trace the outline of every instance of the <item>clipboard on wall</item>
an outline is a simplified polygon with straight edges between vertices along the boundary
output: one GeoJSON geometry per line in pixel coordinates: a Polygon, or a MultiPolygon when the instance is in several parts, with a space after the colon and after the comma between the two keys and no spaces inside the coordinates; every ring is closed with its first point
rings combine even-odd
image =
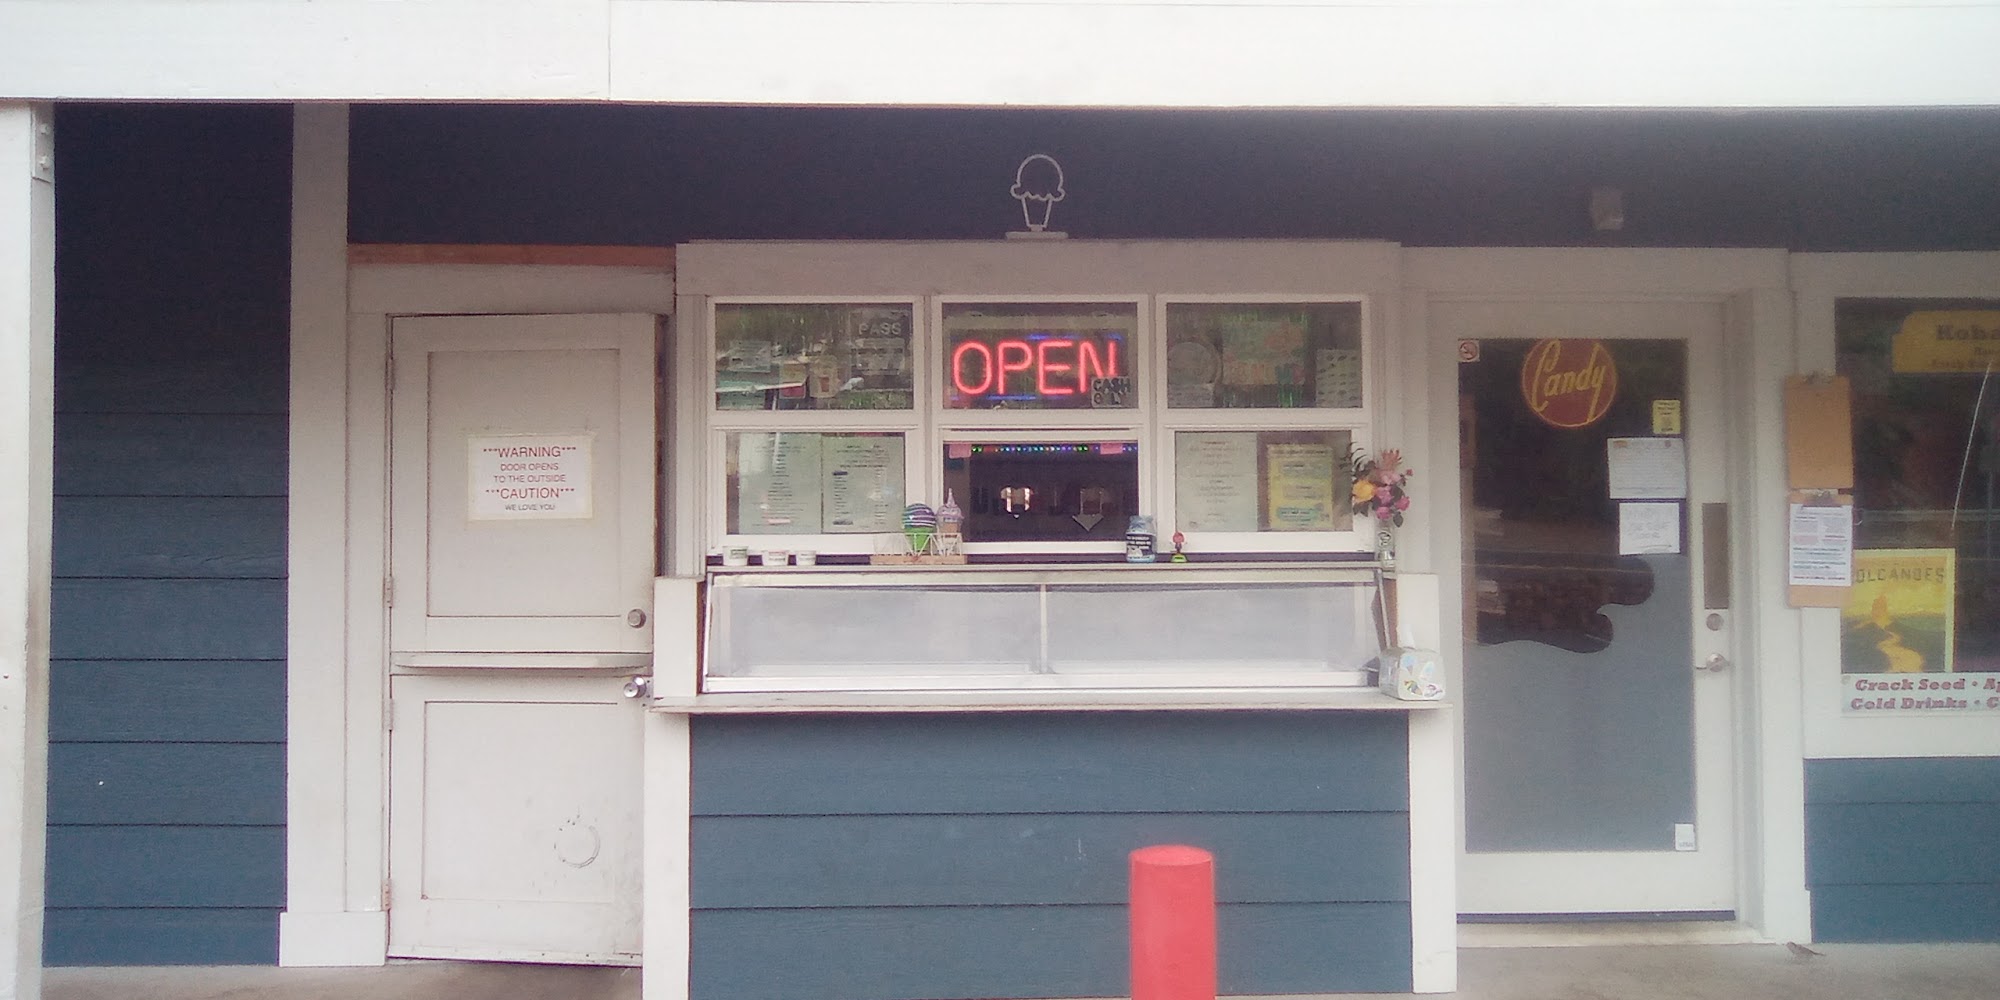
{"type": "Polygon", "coordinates": [[[1833,491],[1794,491],[1788,497],[1788,548],[1787,557],[1789,605],[1799,608],[1845,608],[1852,585],[1854,542],[1853,498],[1833,491]]]}
{"type": "Polygon", "coordinates": [[[1845,376],[1817,374],[1788,376],[1784,384],[1784,403],[1788,486],[1794,490],[1851,490],[1854,485],[1851,385],[1845,376]]]}

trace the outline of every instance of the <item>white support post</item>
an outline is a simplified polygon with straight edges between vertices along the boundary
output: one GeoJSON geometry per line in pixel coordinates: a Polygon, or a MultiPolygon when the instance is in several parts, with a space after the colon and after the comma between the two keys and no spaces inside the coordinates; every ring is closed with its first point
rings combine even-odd
{"type": "MultiPolygon", "coordinates": [[[[291,290],[288,585],[287,908],[281,917],[279,962],[288,966],[380,965],[386,960],[386,918],[378,892],[365,901],[355,900],[349,886],[356,880],[380,886],[379,822],[366,839],[378,849],[355,852],[349,830],[356,816],[380,817],[380,802],[356,802],[348,793],[353,757],[380,760],[382,736],[379,697],[358,708],[352,703],[346,630],[349,611],[346,557],[347,523],[348,287],[347,256],[348,107],[339,104],[299,105],[294,110],[291,290]]],[[[365,786],[379,788],[380,778],[371,774],[365,786]]]]}
{"type": "Polygon", "coordinates": [[[0,1000],[37,1000],[40,996],[46,835],[50,564],[52,517],[54,254],[53,132],[49,106],[0,103],[0,471],[0,641],[0,813],[0,1000]]]}

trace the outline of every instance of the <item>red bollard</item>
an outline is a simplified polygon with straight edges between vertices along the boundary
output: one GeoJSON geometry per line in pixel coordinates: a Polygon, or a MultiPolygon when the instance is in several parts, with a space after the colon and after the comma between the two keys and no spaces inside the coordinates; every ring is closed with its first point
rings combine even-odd
{"type": "Polygon", "coordinates": [[[1130,916],[1131,1000],[1216,1000],[1217,962],[1213,857],[1208,851],[1185,845],[1160,845],[1137,849],[1130,854],[1130,916]]]}

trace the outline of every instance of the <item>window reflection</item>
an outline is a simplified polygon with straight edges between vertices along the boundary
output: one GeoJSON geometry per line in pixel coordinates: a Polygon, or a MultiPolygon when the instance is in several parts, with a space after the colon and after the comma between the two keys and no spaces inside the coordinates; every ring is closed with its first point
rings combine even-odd
{"type": "Polygon", "coordinates": [[[1482,645],[1525,640],[1582,653],[1602,651],[1614,641],[1614,623],[1602,610],[1610,605],[1641,605],[1654,594],[1654,573],[1643,558],[1619,555],[1619,507],[1610,494],[1607,444],[1610,438],[1653,436],[1653,401],[1685,399],[1686,344],[1672,340],[1601,340],[1615,365],[1618,389],[1608,404],[1596,403],[1555,423],[1531,411],[1522,372],[1536,340],[1483,340],[1478,362],[1460,365],[1462,458],[1467,485],[1464,535],[1473,576],[1466,615],[1472,639],[1482,645]],[[1590,417],[1582,426],[1557,426],[1590,417]]]}

